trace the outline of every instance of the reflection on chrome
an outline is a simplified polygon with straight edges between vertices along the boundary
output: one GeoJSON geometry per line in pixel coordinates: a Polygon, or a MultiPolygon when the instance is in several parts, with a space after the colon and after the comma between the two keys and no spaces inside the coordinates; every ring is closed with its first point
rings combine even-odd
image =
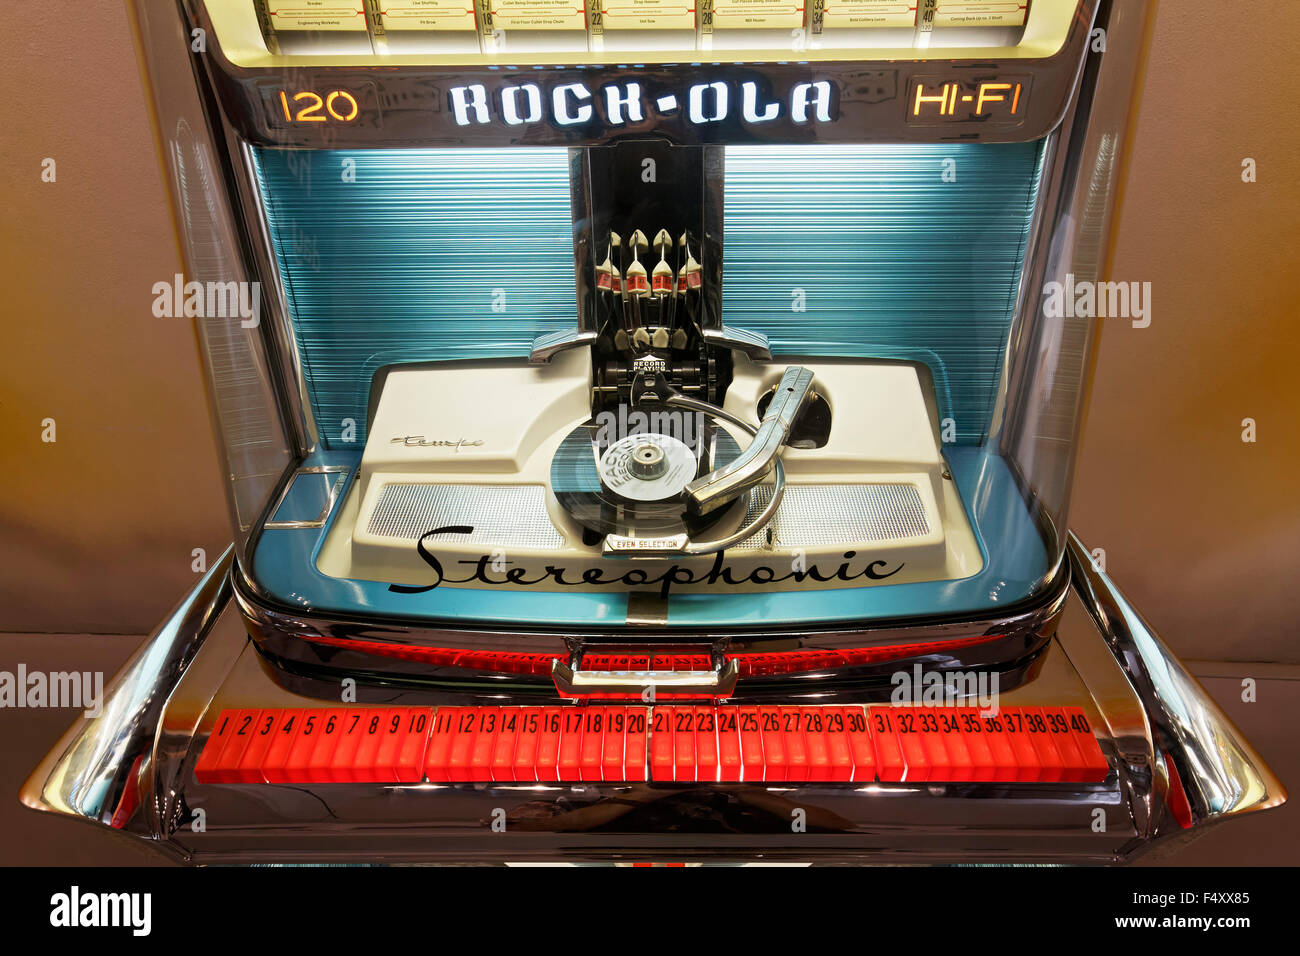
{"type": "Polygon", "coordinates": [[[1069,552],[1076,590],[1136,689],[1150,718],[1157,743],[1170,753],[1179,773],[1196,823],[1211,822],[1226,816],[1277,806],[1286,800],[1285,788],[1199,683],[1183,667],[1105,573],[1099,572],[1078,537],[1069,535],[1069,552]]]}
{"type": "MultiPolygon", "coordinates": [[[[79,720],[21,790],[27,806],[127,830],[182,860],[246,862],[273,859],[489,859],[466,840],[475,836],[494,807],[507,806],[521,833],[576,834],[615,818],[634,828],[638,806],[669,814],[682,806],[703,808],[716,792],[751,814],[787,814],[792,806],[805,807],[845,840],[839,859],[1090,861],[1127,860],[1156,845],[1171,845],[1215,822],[1278,805],[1287,797],[1284,788],[1229,721],[1071,536],[1069,547],[1075,610],[1062,620],[1062,643],[1074,654],[1083,646],[1106,647],[1134,696],[1132,713],[1113,688],[1097,692],[1120,778],[1082,786],[1009,785],[981,794],[977,785],[926,782],[818,784],[701,784],[692,790],[636,782],[476,785],[437,783],[376,787],[402,815],[377,830],[364,823],[341,845],[339,830],[303,810],[308,796],[341,822],[357,811],[357,792],[330,784],[259,788],[259,820],[228,828],[225,842],[209,847],[180,823],[191,798],[192,760],[202,745],[194,721],[208,701],[184,693],[195,655],[209,638],[228,644],[229,658],[257,662],[240,627],[213,627],[229,607],[231,561],[228,551],[110,684],[103,717],[79,720]],[[1113,837],[1091,849],[1058,821],[1079,809],[1104,808],[1113,837]],[[1166,765],[1175,768],[1187,797],[1192,819],[1177,823],[1167,808],[1166,765]],[[1007,830],[1008,821],[1044,814],[1040,829],[1007,830]],[[1078,632],[1078,621],[1095,622],[1097,631],[1078,632]],[[275,851],[255,849],[274,834],[275,851]],[[409,849],[393,849],[392,833],[409,849]]],[[[602,859],[652,839],[674,847],[680,837],[628,831],[573,850],[588,859],[602,859]]],[[[767,836],[734,834],[743,842],[718,846],[718,853],[800,856],[796,847],[774,844],[767,836]]],[[[224,678],[238,696],[266,694],[263,663],[251,670],[235,668],[224,678]]]]}

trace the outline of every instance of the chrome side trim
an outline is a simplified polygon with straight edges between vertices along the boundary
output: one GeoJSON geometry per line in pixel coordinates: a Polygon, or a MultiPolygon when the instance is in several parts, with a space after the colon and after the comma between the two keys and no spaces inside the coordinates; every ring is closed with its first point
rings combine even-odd
{"type": "MultiPolygon", "coordinates": [[[[1095,319],[1045,319],[1043,293],[1049,281],[1067,281],[1068,274],[1089,282],[1103,279],[1120,180],[1150,24],[1154,21],[1155,3],[1150,0],[1111,0],[1096,6],[1096,26],[1105,31],[1105,51],[1084,54],[1071,105],[1046,148],[1037,210],[1018,289],[1015,318],[1009,335],[988,438],[1011,461],[1036,461],[1035,502],[1041,507],[1042,531],[1067,535],[1065,522],[1099,326],[1095,319]]],[[[1063,539],[1049,538],[1049,554],[1064,550],[1063,539]]]]}
{"type": "Polygon", "coordinates": [[[278,392],[285,406],[286,424],[292,427],[299,454],[308,455],[320,446],[320,430],[315,419],[310,391],[285,291],[286,286],[273,250],[270,230],[255,171],[253,149],[223,124],[223,130],[231,158],[233,186],[230,191],[237,199],[248,236],[248,249],[254,271],[261,277],[265,300],[270,309],[271,320],[263,328],[275,348],[270,353],[272,364],[271,372],[280,386],[278,392]]]}
{"type": "Polygon", "coordinates": [[[1287,793],[1280,781],[1199,683],[1193,678],[1103,571],[1096,569],[1087,549],[1071,531],[1068,537],[1068,551],[1076,591],[1132,684],[1147,713],[1157,745],[1169,752],[1177,770],[1196,825],[1213,822],[1233,815],[1271,808],[1285,802],[1287,793]]]}
{"type": "Polygon", "coordinates": [[[196,586],[163,621],[146,642],[139,647],[106,689],[101,716],[78,719],[37,767],[20,790],[20,801],[33,809],[82,817],[111,825],[112,813],[134,770],[145,775],[166,703],[231,596],[230,573],[234,549],[229,547],[196,586]]]}

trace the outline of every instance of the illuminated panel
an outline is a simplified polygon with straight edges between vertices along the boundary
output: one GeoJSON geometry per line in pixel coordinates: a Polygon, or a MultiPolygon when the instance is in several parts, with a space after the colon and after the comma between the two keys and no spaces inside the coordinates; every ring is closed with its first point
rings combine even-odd
{"type": "Polygon", "coordinates": [[[804,19],[804,6],[802,0],[713,0],[712,26],[714,30],[751,29],[792,29],[802,27],[804,19]]]}
{"type": "Polygon", "coordinates": [[[357,121],[361,116],[361,107],[356,95],[347,90],[337,89],[320,92],[313,90],[290,90],[281,88],[274,91],[277,107],[274,112],[277,123],[282,119],[285,124],[333,123],[348,124],[357,121]]]}
{"type": "Polygon", "coordinates": [[[719,42],[741,60],[767,61],[795,46],[800,58],[815,62],[889,59],[902,49],[919,58],[1037,59],[1054,55],[1064,44],[1082,0],[936,0],[883,0],[605,0],[589,0],[591,17],[583,0],[466,0],[462,8],[453,0],[388,0],[374,5],[374,43],[372,47],[361,0],[202,0],[226,58],[241,68],[319,65],[366,62],[388,66],[419,63],[485,65],[499,52],[511,51],[513,63],[540,65],[625,62],[624,55],[634,49],[642,63],[675,63],[684,49],[715,50],[719,42]],[[528,34],[544,32],[565,34],[539,44],[535,39],[499,46],[499,32],[528,34]],[[954,43],[931,51],[934,29],[955,35],[954,43]],[[598,39],[608,32],[628,37],[607,49],[598,39]],[[364,33],[359,44],[339,43],[340,37],[364,33]],[[415,44],[414,33],[445,35],[415,44]],[[813,39],[787,34],[808,27],[813,39]],[[397,49],[383,42],[390,33],[398,36],[397,49]],[[482,42],[461,42],[475,29],[482,42]]]}
{"type": "Polygon", "coordinates": [[[491,0],[492,23],[495,29],[508,30],[586,30],[585,8],[579,0],[491,0]]]}
{"type": "Polygon", "coordinates": [[[1005,707],[985,713],[974,707],[763,706],[571,707],[341,708],[221,711],[195,766],[195,779],[204,784],[368,782],[372,783],[588,781],[717,782],[956,782],[1097,783],[1105,780],[1110,769],[1084,712],[1078,707],[1005,707]]]}
{"type": "Polygon", "coordinates": [[[266,6],[275,31],[356,31],[365,32],[367,28],[364,13],[360,0],[266,0],[266,6]]]}
{"type": "Polygon", "coordinates": [[[916,0],[827,0],[823,10],[823,25],[828,28],[872,29],[886,28],[910,28],[915,26],[917,11],[916,0]]]}
{"type": "Polygon", "coordinates": [[[381,14],[381,20],[385,31],[473,31],[477,29],[472,0],[399,0],[385,0],[381,14]]]}
{"type": "Polygon", "coordinates": [[[990,125],[1014,126],[1020,123],[1026,114],[1030,89],[1030,76],[1021,74],[1000,76],[995,79],[971,82],[941,78],[915,77],[910,82],[907,103],[908,122],[912,125],[940,125],[947,122],[966,122],[977,120],[990,125]]]}
{"type": "Polygon", "coordinates": [[[604,30],[694,29],[696,24],[695,0],[615,0],[602,0],[601,9],[604,30]]]}
{"type": "Polygon", "coordinates": [[[1025,24],[1028,11],[1028,0],[938,0],[933,22],[935,27],[1017,27],[1025,24]]]}
{"type": "MultiPolygon", "coordinates": [[[[931,655],[989,644],[1005,639],[1005,635],[994,634],[914,643],[893,644],[837,650],[800,650],[775,652],[727,653],[726,661],[736,660],[740,677],[762,677],[866,666],[923,655],[931,655]]],[[[551,676],[555,654],[468,650],[318,635],[310,637],[312,643],[345,648],[396,659],[420,662],[433,666],[541,676],[551,676]]],[[[634,656],[585,653],[581,669],[599,671],[658,670],[676,671],[706,670],[712,665],[707,655],[671,654],[664,653],[634,656]]]]}

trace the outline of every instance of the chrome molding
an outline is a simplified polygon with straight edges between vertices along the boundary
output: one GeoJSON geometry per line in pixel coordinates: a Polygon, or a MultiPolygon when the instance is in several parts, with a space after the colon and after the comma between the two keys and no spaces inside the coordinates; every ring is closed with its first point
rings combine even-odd
{"type": "MultiPolygon", "coordinates": [[[[839,628],[734,626],[726,629],[669,630],[640,619],[631,609],[627,620],[594,625],[583,633],[534,627],[465,629],[448,624],[373,616],[359,617],[269,603],[255,591],[237,565],[234,574],[234,600],[253,639],[269,658],[335,681],[340,674],[381,673],[398,684],[432,679],[462,683],[487,676],[501,693],[526,692],[551,682],[535,675],[423,663],[404,659],[429,648],[481,652],[521,651],[568,659],[577,647],[595,653],[628,644],[627,624],[636,626],[635,643],[647,645],[662,641],[706,647],[725,636],[727,654],[799,651],[838,651],[903,644],[916,647],[908,656],[925,656],[932,667],[975,668],[1031,659],[1051,636],[1070,596],[1070,575],[1063,569],[1029,607],[1005,609],[996,617],[895,621],[881,621],[877,625],[839,628]],[[960,650],[926,651],[925,643],[968,640],[971,644],[960,650]]],[[[792,681],[808,688],[832,674],[824,669],[782,678],[748,677],[740,686],[780,683],[788,691],[792,681]]],[[[833,676],[851,680],[879,678],[880,667],[895,668],[898,658],[884,663],[837,669],[833,676]]]]}
{"type": "Polygon", "coordinates": [[[1284,803],[1288,794],[1279,780],[1199,683],[1192,677],[1115,585],[1094,563],[1083,543],[1071,532],[1068,536],[1068,549],[1075,589],[1139,697],[1148,716],[1156,744],[1166,749],[1174,761],[1191,810],[1193,824],[1214,822],[1232,815],[1267,809],[1284,803]]]}
{"type": "Polygon", "coordinates": [[[264,330],[273,346],[272,356],[277,357],[272,370],[280,387],[277,391],[285,405],[286,422],[292,427],[299,455],[308,455],[320,445],[320,433],[313,410],[310,391],[285,292],[285,283],[272,249],[271,235],[254,170],[253,150],[248,144],[240,141],[227,126],[223,130],[231,157],[239,156],[239,162],[232,162],[230,193],[236,197],[249,238],[248,250],[254,271],[259,275],[271,318],[264,330]]]}
{"type": "MultiPolygon", "coordinates": [[[[227,134],[217,132],[221,119],[208,113],[197,73],[203,58],[191,55],[189,30],[179,4],[132,0],[127,5],[142,69],[168,198],[176,225],[184,275],[192,281],[241,282],[262,279],[247,263],[234,188],[228,176],[227,134]]],[[[195,318],[195,324],[223,476],[223,488],[236,530],[236,547],[242,555],[250,532],[293,460],[291,449],[297,442],[282,417],[283,408],[261,351],[266,322],[247,330],[241,324],[195,318]],[[232,370],[241,368],[246,374],[237,378],[232,370]]],[[[264,288],[260,303],[274,309],[277,298],[264,288]]]]}
{"type": "MultiPolygon", "coordinates": [[[[1016,315],[1008,340],[988,439],[1011,461],[1041,460],[1035,495],[1045,506],[1039,516],[1044,532],[1052,532],[1066,514],[1090,369],[1095,359],[1096,319],[1043,322],[1043,291],[1049,281],[1064,281],[1068,273],[1093,282],[1103,277],[1134,97],[1155,6],[1154,0],[1107,0],[1096,7],[1096,26],[1105,31],[1105,52],[1087,52],[1076,80],[1074,99],[1047,146],[1033,232],[1029,240],[1016,303],[1016,315]],[[1059,410],[1055,416],[1046,412],[1048,406],[1059,410]],[[1059,426],[1069,423],[1068,434],[1059,426]]],[[[1054,536],[1050,551],[1063,551],[1064,541],[1054,536]]]]}
{"type": "Polygon", "coordinates": [[[135,771],[144,777],[163,713],[169,699],[212,626],[225,609],[231,596],[230,577],[234,549],[229,547],[196,586],[170,613],[145,643],[139,647],[106,689],[101,716],[81,718],[70,728],[22,786],[19,800],[32,809],[72,815],[111,825],[113,810],[135,771]]]}
{"type": "Polygon", "coordinates": [[[339,497],[346,478],[351,472],[351,467],[339,465],[327,466],[302,467],[295,470],[268,512],[268,518],[262,526],[266,529],[322,528],[339,497]],[[340,476],[331,483],[327,499],[318,515],[311,520],[289,520],[277,521],[273,519],[287,498],[298,476],[312,474],[340,476]]]}
{"type": "Polygon", "coordinates": [[[739,677],[739,668],[736,660],[724,662],[720,658],[709,671],[591,671],[575,670],[557,658],[552,663],[552,676],[560,696],[577,698],[608,697],[653,700],[656,693],[665,697],[695,697],[715,699],[725,699],[733,693],[739,677]]]}

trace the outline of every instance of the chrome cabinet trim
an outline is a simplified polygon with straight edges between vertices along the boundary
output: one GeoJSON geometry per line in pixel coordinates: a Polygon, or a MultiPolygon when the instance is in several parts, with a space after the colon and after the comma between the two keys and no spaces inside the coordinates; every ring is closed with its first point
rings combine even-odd
{"type": "Polygon", "coordinates": [[[1164,747],[1174,761],[1191,810],[1193,824],[1213,822],[1232,815],[1272,808],[1286,801],[1287,793],[1280,781],[1196,679],[1190,674],[1104,572],[1099,570],[1079,538],[1072,531],[1068,536],[1068,551],[1076,591],[1137,693],[1148,716],[1158,746],[1164,747]]]}
{"type": "Polygon", "coordinates": [[[231,597],[230,573],[234,549],[229,546],[195,587],[163,621],[146,642],[141,645],[106,688],[101,715],[77,720],[25,782],[20,791],[20,802],[33,809],[82,817],[108,824],[133,770],[144,776],[166,703],[213,625],[225,609],[231,597]]]}
{"type": "MultiPolygon", "coordinates": [[[[272,681],[265,661],[251,650],[230,606],[232,558],[229,549],[112,681],[100,718],[78,720],[25,784],[20,796],[26,806],[120,829],[181,860],[249,862],[262,859],[499,859],[500,839],[480,836],[482,800],[540,800],[535,793],[419,785],[411,789],[428,802],[428,815],[400,830],[316,828],[300,818],[299,793],[268,787],[265,822],[195,840],[173,824],[197,785],[200,798],[212,798],[183,771],[202,738],[202,710],[252,700],[283,706],[305,706],[308,700],[272,681]],[[225,671],[217,700],[200,678],[199,650],[235,650],[242,664],[225,671]],[[129,786],[138,786],[139,810],[124,828],[117,818],[129,786]]],[[[1138,761],[1157,774],[1166,763],[1175,768],[1190,803],[1191,819],[1170,830],[1170,814],[1159,810],[1148,827],[1136,818],[1110,841],[1081,841],[1050,812],[1062,799],[1079,806],[1104,804],[1117,823],[1141,808],[1134,801],[1167,801],[1168,789],[1147,774],[1119,784],[1046,794],[1029,785],[1000,799],[1015,799],[1026,820],[1040,819],[1048,828],[1036,834],[1032,823],[1000,832],[1007,846],[991,849],[978,802],[966,799],[965,784],[933,789],[900,783],[889,788],[898,799],[925,799],[926,815],[897,828],[892,840],[863,842],[861,827],[888,819],[891,802],[871,799],[872,788],[809,785],[799,797],[838,815],[825,843],[797,851],[773,844],[765,853],[827,860],[871,859],[943,862],[958,859],[1128,861],[1153,846],[1178,846],[1180,833],[1196,834],[1207,824],[1280,804],[1286,793],[1274,775],[1104,574],[1093,567],[1081,542],[1069,538],[1075,608],[1061,626],[1116,661],[1114,694],[1087,683],[1106,721],[1117,721],[1122,735],[1153,739],[1150,758],[1138,761]],[[971,834],[971,841],[954,840],[957,832],[971,834]]],[[[544,857],[608,858],[627,838],[578,830],[555,843],[511,849],[544,857]]],[[[717,857],[748,856],[774,838],[762,833],[742,846],[729,836],[711,835],[692,845],[692,852],[717,857]]],[[[741,801],[761,808],[780,796],[753,785],[733,791],[741,801]]],[[[483,689],[450,697],[451,703],[501,702],[498,692],[483,689]]],[[[319,796],[351,812],[356,792],[344,789],[319,796]]],[[[1049,692],[1061,675],[1074,672],[1066,657],[1041,678],[1049,692]]],[[[654,833],[655,847],[663,852],[680,845],[673,833],[654,833]]],[[[663,795],[657,787],[629,790],[647,801],[663,795]]],[[[406,700],[387,687],[382,700],[406,700]]],[[[630,675],[591,674],[593,681],[630,675]]],[[[236,788],[221,799],[243,800],[236,788]]],[[[602,795],[587,793],[594,808],[602,795]]],[[[695,680],[699,673],[674,675],[695,680]]]]}
{"type": "MultiPolygon", "coordinates": [[[[752,626],[687,628],[637,628],[637,640],[708,641],[725,632],[729,651],[740,653],[762,650],[831,650],[906,643],[911,644],[996,635],[1040,635],[1047,639],[1070,595],[1070,575],[1063,571],[1052,575],[1053,585],[1023,609],[1006,609],[992,617],[959,617],[901,620],[891,619],[832,627],[801,626],[759,627],[752,626]]],[[[564,654],[573,631],[520,626],[460,627],[457,623],[346,614],[274,604],[253,591],[239,565],[235,569],[235,600],[256,643],[271,635],[282,636],[285,643],[310,643],[314,635],[326,636],[335,646],[339,640],[378,641],[396,646],[432,646],[470,650],[528,650],[533,653],[564,654]]],[[[627,644],[624,622],[595,623],[579,637],[588,650],[604,644],[627,644]]],[[[521,680],[519,675],[501,675],[509,683],[536,683],[536,678],[521,680]]]]}
{"type": "Polygon", "coordinates": [[[291,428],[299,454],[304,456],[313,453],[321,444],[320,430],[315,419],[310,390],[285,291],[286,286],[273,249],[270,230],[255,170],[253,149],[222,124],[231,157],[238,155],[240,162],[231,164],[232,195],[236,197],[248,237],[248,251],[253,269],[261,278],[265,301],[270,308],[271,321],[264,324],[264,332],[273,345],[268,351],[272,364],[270,371],[280,387],[277,391],[285,407],[286,425],[291,428]]]}

